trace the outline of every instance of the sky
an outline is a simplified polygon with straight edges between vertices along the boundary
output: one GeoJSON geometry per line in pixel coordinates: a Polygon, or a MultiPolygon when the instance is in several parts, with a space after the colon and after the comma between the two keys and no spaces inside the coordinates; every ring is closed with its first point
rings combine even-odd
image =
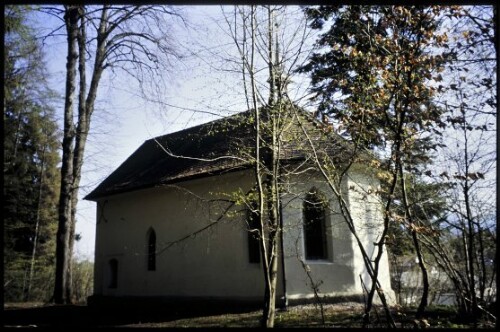
{"type": "MultiPolygon", "coordinates": [[[[174,26],[175,45],[183,55],[182,61],[175,63],[165,77],[168,83],[163,93],[167,104],[160,107],[147,102],[138,97],[137,92],[138,87],[130,78],[119,73],[105,72],[99,88],[96,109],[93,116],[82,177],[77,214],[76,232],[83,238],[75,244],[75,253],[79,259],[94,260],[96,216],[96,203],[81,199],[91,191],[135,151],[146,140],[246,110],[240,71],[233,59],[238,59],[238,54],[228,32],[227,24],[221,13],[221,6],[185,6],[183,16],[188,23],[188,27],[178,24],[174,26]]],[[[62,95],[64,94],[66,47],[64,36],[47,39],[45,48],[52,86],[62,95]]],[[[284,39],[295,30],[300,11],[298,7],[289,6],[285,9],[295,13],[279,23],[284,39]]],[[[294,100],[303,96],[308,96],[306,92],[308,80],[303,77],[293,76],[293,87],[288,95],[294,100]]],[[[36,24],[40,26],[41,35],[61,24],[57,19],[40,15],[36,24]]],[[[282,52],[295,53],[298,45],[283,43],[288,48],[282,52]]],[[[302,50],[306,54],[316,37],[308,36],[308,44],[302,50]]],[[[62,103],[57,108],[62,129],[62,103]]],[[[231,11],[233,7],[224,7],[231,20],[231,11]]]]}
{"type": "MultiPolygon", "coordinates": [[[[170,133],[246,110],[245,98],[243,98],[240,72],[230,70],[225,58],[237,57],[236,49],[227,32],[227,24],[221,15],[221,6],[189,6],[184,8],[184,17],[188,23],[187,28],[179,24],[175,28],[176,46],[184,56],[183,61],[176,64],[175,69],[168,73],[168,85],[164,92],[168,105],[158,107],[139,98],[135,92],[138,88],[134,81],[120,73],[105,72],[100,85],[85,155],[77,213],[76,233],[81,235],[81,240],[76,242],[74,250],[77,258],[81,260],[94,260],[96,218],[96,203],[82,199],[133,153],[143,142],[153,137],[170,133]]],[[[64,97],[66,50],[65,35],[47,38],[45,50],[51,86],[64,97]]],[[[35,19],[35,24],[39,25],[41,35],[62,24],[57,18],[41,15],[35,19]]],[[[288,30],[296,23],[293,18],[279,23],[288,30]]],[[[63,97],[60,104],[56,108],[61,129],[62,119],[63,97]]],[[[303,93],[307,87],[293,82],[298,86],[297,93],[303,93]]],[[[227,7],[226,12],[233,7],[227,7]]]]}

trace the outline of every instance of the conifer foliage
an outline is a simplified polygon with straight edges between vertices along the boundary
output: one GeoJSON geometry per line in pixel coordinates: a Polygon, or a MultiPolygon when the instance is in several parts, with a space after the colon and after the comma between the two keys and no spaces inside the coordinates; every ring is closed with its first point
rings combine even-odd
{"type": "Polygon", "coordinates": [[[54,244],[57,219],[58,181],[59,177],[58,164],[60,159],[58,153],[58,129],[51,103],[54,93],[48,88],[42,51],[32,29],[27,22],[31,8],[24,6],[6,6],[4,16],[5,31],[4,64],[4,183],[3,191],[4,199],[3,217],[4,221],[4,301],[40,301],[50,299],[53,284],[54,262],[54,244]]]}

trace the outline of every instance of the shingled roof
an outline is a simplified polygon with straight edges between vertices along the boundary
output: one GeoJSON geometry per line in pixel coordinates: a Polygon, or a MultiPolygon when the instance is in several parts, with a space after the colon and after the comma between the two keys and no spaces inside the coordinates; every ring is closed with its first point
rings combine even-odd
{"type": "MultiPolygon", "coordinates": [[[[147,140],[126,160],[88,195],[83,199],[90,200],[96,200],[102,197],[166,184],[194,178],[208,176],[232,170],[249,167],[249,162],[235,156],[241,156],[242,147],[247,147],[251,149],[255,140],[252,117],[254,112],[247,111],[235,115],[162,136],[147,140]]],[[[341,137],[332,133],[325,136],[325,125],[313,119],[306,111],[302,112],[309,126],[317,129],[312,131],[312,138],[316,141],[325,139],[325,144],[332,154],[338,154],[339,150],[345,150],[349,148],[349,144],[341,137]]],[[[287,135],[291,138],[284,141],[281,151],[281,160],[289,160],[304,159],[305,153],[294,140],[294,135],[287,135]]],[[[299,129],[295,127],[289,131],[299,133],[299,129]]]]}

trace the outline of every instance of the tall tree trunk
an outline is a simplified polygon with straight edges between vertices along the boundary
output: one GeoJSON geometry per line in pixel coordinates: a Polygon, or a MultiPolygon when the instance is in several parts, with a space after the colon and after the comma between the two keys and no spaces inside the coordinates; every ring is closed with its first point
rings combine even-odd
{"type": "Polygon", "coordinates": [[[265,167],[269,172],[265,181],[267,197],[267,206],[269,225],[269,243],[268,248],[270,252],[269,257],[269,296],[266,303],[264,315],[266,320],[266,327],[274,327],[276,296],[276,290],[278,271],[278,261],[279,253],[278,242],[280,229],[279,226],[279,190],[278,186],[279,170],[279,163],[278,154],[279,150],[277,132],[278,134],[277,113],[279,110],[275,109],[276,105],[271,105],[269,118],[271,131],[271,137],[267,137],[267,142],[264,155],[264,163],[265,167]]]}
{"type": "Polygon", "coordinates": [[[415,250],[417,254],[418,264],[421,271],[423,283],[423,287],[421,300],[417,309],[416,318],[421,318],[428,304],[429,289],[429,285],[428,272],[424,260],[417,232],[415,228],[415,222],[413,219],[409,206],[405,181],[404,175],[404,171],[402,163],[399,163],[399,168],[402,194],[403,202],[405,213],[408,219],[410,232],[415,250]]]}
{"type": "MultiPolygon", "coordinates": [[[[371,313],[375,292],[377,292],[382,303],[388,320],[388,325],[391,327],[395,327],[395,325],[386,299],[378,278],[380,263],[383,256],[386,237],[389,227],[389,220],[391,208],[390,208],[393,201],[393,193],[395,192],[398,176],[396,171],[392,175],[393,177],[389,193],[391,198],[388,198],[384,212],[384,224],[381,236],[379,242],[375,243],[378,248],[376,257],[372,260],[366,253],[364,254],[365,264],[371,278],[372,283],[370,291],[368,295],[363,321],[363,326],[366,327],[371,321],[371,313]]],[[[363,248],[363,245],[358,238],[358,247],[363,248]]],[[[400,146],[398,142],[396,150],[396,155],[399,151],[400,146]]],[[[354,229],[353,225],[352,229],[354,229]]]]}
{"type": "Polygon", "coordinates": [[[70,239],[72,218],[71,213],[73,174],[73,146],[75,135],[75,131],[73,121],[73,112],[76,84],[76,67],[78,56],[78,52],[76,43],[78,36],[78,24],[81,8],[78,6],[66,6],[65,21],[67,32],[68,54],[66,68],[66,88],[64,112],[64,123],[62,149],[61,183],[59,205],[59,217],[56,244],[56,263],[54,297],[54,302],[60,304],[71,303],[71,290],[68,286],[67,274],[71,263],[70,239]]]}
{"type": "Polygon", "coordinates": [[[483,236],[483,230],[479,222],[476,223],[477,228],[477,232],[478,244],[479,247],[478,252],[479,267],[477,268],[480,270],[479,285],[479,301],[485,301],[485,293],[487,281],[487,273],[486,264],[484,243],[483,236]]]}
{"type": "MultiPolygon", "coordinates": [[[[86,62],[85,58],[87,37],[85,17],[82,15],[77,37],[79,57],[78,67],[79,79],[78,112],[78,120],[76,130],[74,150],[72,157],[72,170],[71,197],[70,206],[71,216],[69,230],[69,241],[68,245],[69,257],[73,257],[76,223],[76,214],[78,199],[79,184],[80,184],[86,144],[88,135],[90,128],[90,121],[97,95],[97,91],[101,76],[104,69],[103,64],[105,56],[105,50],[107,15],[107,6],[104,6],[101,12],[101,16],[98,34],[97,48],[96,53],[94,67],[88,92],[87,91],[86,62]]],[[[66,270],[66,279],[65,277],[67,297],[71,297],[72,281],[72,268],[71,261],[66,270]]]]}
{"type": "Polygon", "coordinates": [[[268,65],[269,77],[268,81],[269,85],[269,95],[268,104],[273,105],[275,101],[275,94],[276,89],[275,82],[275,70],[273,58],[273,33],[274,15],[273,11],[269,5],[268,8],[268,51],[268,65]]]}
{"type": "MultiPolygon", "coordinates": [[[[464,246],[466,254],[466,265],[468,272],[467,276],[468,276],[469,289],[468,289],[470,305],[469,307],[472,318],[476,321],[480,313],[479,314],[476,292],[476,275],[474,263],[475,259],[475,243],[474,239],[475,235],[474,219],[472,214],[470,198],[470,194],[469,173],[470,169],[469,158],[469,141],[468,132],[465,123],[462,127],[464,142],[464,175],[465,179],[462,188],[466,213],[465,217],[466,219],[465,231],[466,241],[464,241],[465,246],[464,246]]],[[[461,114],[464,120],[466,117],[465,110],[461,108],[461,114]]]]}
{"type": "Polygon", "coordinates": [[[40,213],[42,196],[43,186],[43,181],[45,165],[45,158],[46,146],[44,146],[42,151],[41,158],[41,168],[39,176],[40,180],[39,188],[37,200],[37,208],[36,212],[35,229],[34,235],[33,246],[31,257],[29,275],[28,283],[27,288],[25,294],[25,301],[29,301],[30,297],[31,290],[34,272],[34,267],[36,258],[36,254],[38,241],[39,228],[40,218],[40,213]]]}
{"type": "Polygon", "coordinates": [[[270,328],[274,327],[274,323],[276,310],[276,287],[277,283],[279,250],[278,242],[280,229],[279,226],[279,189],[278,185],[279,173],[279,157],[278,122],[281,100],[276,100],[276,69],[275,64],[279,61],[274,56],[273,48],[274,22],[274,13],[272,8],[268,5],[268,50],[269,90],[268,108],[266,110],[264,116],[264,124],[270,133],[263,133],[264,149],[262,149],[262,161],[266,172],[264,180],[266,197],[266,204],[268,220],[268,247],[269,253],[268,258],[269,262],[268,267],[268,290],[266,290],[267,295],[264,312],[265,327],[270,328]]]}
{"type": "Polygon", "coordinates": [[[250,77],[251,94],[252,104],[255,114],[255,178],[257,183],[258,197],[259,219],[260,247],[263,260],[262,264],[263,268],[265,291],[264,292],[264,304],[263,315],[261,321],[262,327],[268,327],[268,317],[269,309],[272,305],[271,300],[271,289],[269,257],[268,246],[271,243],[267,241],[268,235],[266,228],[267,220],[265,210],[266,193],[263,179],[265,174],[262,169],[261,142],[261,117],[260,110],[257,103],[257,94],[254,69],[255,46],[256,34],[255,36],[256,24],[256,19],[255,6],[251,6],[251,34],[250,57],[249,71],[250,77]]]}
{"type": "Polygon", "coordinates": [[[17,117],[17,121],[16,132],[15,134],[13,154],[10,159],[11,165],[9,166],[14,166],[11,164],[14,164],[16,160],[18,147],[19,145],[19,138],[21,130],[21,126],[23,122],[22,119],[23,113],[24,115],[24,110],[20,110],[17,117]]]}
{"type": "MultiPolygon", "coordinates": [[[[67,32],[68,49],[63,147],[63,151],[61,175],[61,190],[59,210],[59,221],[57,247],[56,283],[54,293],[54,300],[59,303],[69,302],[71,297],[71,260],[75,238],[76,218],[76,210],[86,143],[90,128],[90,122],[94,107],[99,83],[103,72],[108,65],[104,63],[109,55],[108,51],[112,50],[113,57],[116,51],[125,57],[116,61],[132,61],[142,69],[146,68],[154,72],[158,70],[157,53],[176,55],[162,46],[166,38],[164,34],[159,36],[138,27],[139,31],[131,31],[116,33],[111,36],[112,32],[120,26],[135,29],[126,22],[137,17],[147,17],[146,21],[153,20],[157,23],[162,21],[158,18],[165,13],[163,9],[147,6],[120,6],[113,8],[109,5],[104,5],[100,8],[94,7],[92,13],[87,13],[84,5],[77,6],[65,6],[65,21],[67,32]],[[86,60],[88,52],[87,45],[96,43],[95,54],[92,54],[94,65],[87,93],[86,60]],[[78,105],[78,116],[76,128],[73,122],[73,112],[76,84],[76,69],[78,57],[79,88],[78,105]],[[137,53],[124,51],[121,46],[128,50],[128,43],[139,45],[137,53]],[[86,34],[86,26],[96,28],[96,34],[89,39],[86,34]],[[101,13],[99,19],[93,16],[97,12],[101,13]],[[138,42],[136,38],[140,38],[145,44],[138,42]],[[93,21],[89,25],[87,19],[93,21]],[[110,9],[115,14],[109,14],[110,9]],[[112,17],[110,21],[108,14],[112,17]]],[[[121,68],[130,74],[126,68],[121,68]]]]}

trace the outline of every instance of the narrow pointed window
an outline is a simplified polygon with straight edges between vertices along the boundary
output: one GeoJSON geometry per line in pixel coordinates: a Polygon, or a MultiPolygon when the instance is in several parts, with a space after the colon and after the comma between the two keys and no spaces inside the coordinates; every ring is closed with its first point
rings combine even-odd
{"type": "Polygon", "coordinates": [[[155,230],[151,228],[148,233],[148,259],[147,261],[148,271],[155,271],[156,269],[156,235],[155,230]]]}
{"type": "Polygon", "coordinates": [[[111,259],[109,262],[109,277],[110,275],[109,282],[109,288],[117,288],[118,274],[118,263],[117,259],[111,259]]]}
{"type": "Polygon", "coordinates": [[[327,243],[325,221],[325,215],[326,203],[316,188],[312,188],[306,196],[305,198],[303,210],[304,218],[304,226],[305,256],[307,260],[318,260],[327,259],[327,243]]]}
{"type": "Polygon", "coordinates": [[[248,241],[249,263],[260,263],[260,255],[259,232],[260,227],[259,222],[259,213],[258,215],[256,204],[252,204],[250,209],[247,210],[248,235],[248,241]]]}

